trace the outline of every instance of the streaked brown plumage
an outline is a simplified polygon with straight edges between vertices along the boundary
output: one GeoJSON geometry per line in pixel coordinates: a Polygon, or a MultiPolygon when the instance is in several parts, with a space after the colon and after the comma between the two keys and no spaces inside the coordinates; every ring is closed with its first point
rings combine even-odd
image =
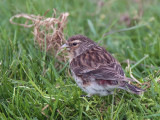
{"type": "Polygon", "coordinates": [[[97,94],[101,96],[105,96],[113,93],[114,89],[118,88],[123,89],[136,94],[141,94],[143,90],[134,86],[129,84],[128,82],[133,80],[132,79],[125,77],[125,75],[121,67],[121,66],[113,56],[103,48],[99,46],[94,42],[88,38],[84,36],[80,35],[76,35],[69,38],[67,43],[63,46],[67,47],[69,51],[70,61],[70,68],[72,72],[72,74],[76,82],[80,88],[90,95],[97,94]]]}

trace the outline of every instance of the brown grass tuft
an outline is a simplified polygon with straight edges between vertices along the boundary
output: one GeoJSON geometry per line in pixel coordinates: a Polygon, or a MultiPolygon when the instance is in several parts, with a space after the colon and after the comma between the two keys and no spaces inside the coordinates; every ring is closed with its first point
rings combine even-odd
{"type": "MultiPolygon", "coordinates": [[[[26,14],[18,14],[11,17],[10,20],[11,23],[14,24],[22,26],[26,28],[30,28],[33,27],[33,32],[35,40],[35,41],[41,49],[52,54],[52,55],[56,56],[57,53],[60,47],[61,46],[66,42],[63,31],[64,31],[64,28],[67,22],[67,18],[69,15],[69,13],[61,13],[61,15],[60,16],[56,18],[56,12],[57,11],[53,10],[54,15],[53,16],[55,17],[51,17],[49,18],[45,17],[45,16],[48,12],[47,10],[44,16],[39,16],[32,15],[26,14]],[[13,22],[13,20],[16,18],[25,18],[26,20],[27,21],[23,24],[13,22]],[[30,20],[31,24],[28,24],[28,23],[30,20]]],[[[57,58],[60,61],[64,61],[67,59],[63,56],[65,55],[58,55],[57,58]]]]}

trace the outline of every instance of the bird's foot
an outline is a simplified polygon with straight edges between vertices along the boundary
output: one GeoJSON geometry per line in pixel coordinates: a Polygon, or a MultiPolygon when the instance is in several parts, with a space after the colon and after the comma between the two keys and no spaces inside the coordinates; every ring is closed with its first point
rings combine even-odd
{"type": "Polygon", "coordinates": [[[89,94],[87,95],[81,95],[81,97],[91,97],[93,95],[89,94]]]}

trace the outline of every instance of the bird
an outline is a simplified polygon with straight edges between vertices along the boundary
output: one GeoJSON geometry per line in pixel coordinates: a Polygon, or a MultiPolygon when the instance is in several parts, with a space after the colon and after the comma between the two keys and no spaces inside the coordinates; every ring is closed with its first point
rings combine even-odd
{"type": "Polygon", "coordinates": [[[61,46],[61,50],[62,48],[66,48],[68,50],[69,60],[69,65],[72,75],[72,76],[79,87],[85,92],[86,92],[88,97],[90,97],[93,95],[105,96],[109,95],[114,94],[115,89],[122,89],[134,94],[141,95],[144,91],[144,90],[133,85],[129,84],[129,83],[134,81],[133,79],[126,77],[124,72],[119,62],[104,48],[100,46],[95,42],[87,37],[83,35],[75,35],[71,37],[70,37],[65,44],[61,46]]]}

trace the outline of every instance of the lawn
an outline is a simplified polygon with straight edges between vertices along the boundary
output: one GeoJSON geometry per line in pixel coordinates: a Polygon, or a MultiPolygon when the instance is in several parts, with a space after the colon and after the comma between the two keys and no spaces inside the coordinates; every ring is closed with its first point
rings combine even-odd
{"type": "Polygon", "coordinates": [[[81,120],[160,120],[160,114],[160,48],[160,0],[143,0],[142,4],[139,0],[0,0],[0,82],[0,119],[5,120],[41,120],[50,119],[61,120],[61,119],[68,120],[70,119],[81,120]],[[85,35],[93,40],[100,43],[100,45],[106,48],[121,64],[125,72],[126,76],[131,77],[129,73],[127,61],[128,59],[130,62],[130,68],[134,77],[142,83],[141,87],[147,91],[144,94],[140,96],[132,94],[122,90],[116,90],[114,95],[104,96],[106,97],[93,96],[90,98],[82,97],[80,96],[85,94],[76,84],[68,72],[68,63],[61,63],[64,67],[60,70],[56,69],[55,65],[57,61],[54,56],[40,50],[34,42],[34,37],[32,33],[33,28],[25,28],[21,26],[14,25],[9,22],[10,17],[19,13],[23,13],[39,15],[43,15],[49,8],[51,11],[45,16],[49,17],[52,16],[52,10],[54,8],[58,11],[56,13],[69,12],[68,22],[64,32],[66,40],[72,35],[81,34],[85,35]],[[110,32],[110,34],[104,37],[103,34],[110,32]],[[111,32],[115,32],[112,35],[111,32]]]}

